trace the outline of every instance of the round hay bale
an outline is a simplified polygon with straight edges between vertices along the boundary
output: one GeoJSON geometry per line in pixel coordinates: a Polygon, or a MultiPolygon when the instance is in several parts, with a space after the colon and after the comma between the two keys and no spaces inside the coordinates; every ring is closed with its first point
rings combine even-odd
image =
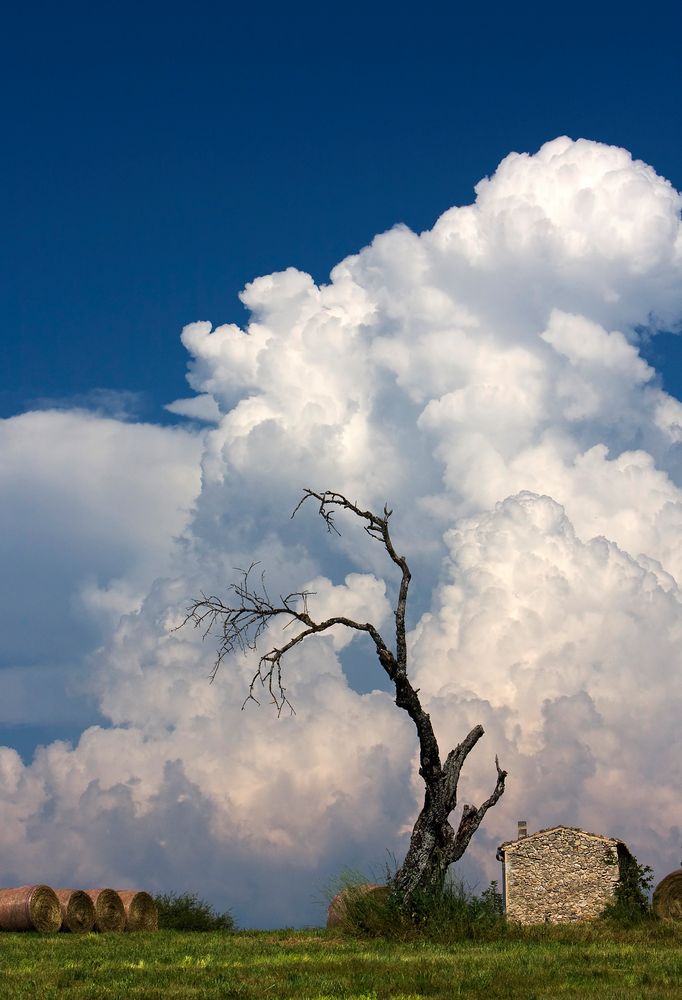
{"type": "Polygon", "coordinates": [[[652,902],[654,913],[661,918],[682,921],[682,868],[669,874],[659,883],[654,892],[652,902]]]}
{"type": "Polygon", "coordinates": [[[85,890],[95,906],[95,930],[102,932],[118,932],[123,931],[126,921],[125,909],[121,899],[115,890],[108,888],[98,888],[85,890]]]}
{"type": "Polygon", "coordinates": [[[52,933],[59,930],[62,920],[60,904],[55,893],[49,886],[40,884],[0,889],[0,930],[17,931],[35,930],[41,933],[52,933]]]}
{"type": "Polygon", "coordinates": [[[146,891],[126,890],[117,890],[124,906],[126,917],[125,931],[154,931],[158,929],[158,908],[153,898],[146,891]]]}
{"type": "Polygon", "coordinates": [[[346,928],[354,921],[353,916],[359,917],[362,923],[372,924],[372,903],[380,904],[387,899],[389,892],[388,887],[376,884],[365,884],[356,886],[351,886],[338,893],[332,900],[328,908],[327,921],[327,928],[346,928]],[[362,912],[351,916],[349,909],[355,902],[369,896],[367,900],[367,907],[362,906],[362,912]]]}
{"type": "Polygon", "coordinates": [[[76,933],[87,933],[93,930],[95,922],[95,906],[89,895],[81,890],[65,889],[61,888],[55,890],[61,908],[62,920],[61,931],[76,933]]]}

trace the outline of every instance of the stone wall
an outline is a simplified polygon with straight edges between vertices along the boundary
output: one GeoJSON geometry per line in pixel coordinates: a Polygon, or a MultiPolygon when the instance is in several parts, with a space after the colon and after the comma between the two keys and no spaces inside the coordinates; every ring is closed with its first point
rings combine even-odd
{"type": "Polygon", "coordinates": [[[619,876],[619,850],[620,842],[567,827],[556,827],[503,845],[506,911],[508,918],[526,924],[548,922],[565,922],[597,918],[612,898],[619,876]]]}

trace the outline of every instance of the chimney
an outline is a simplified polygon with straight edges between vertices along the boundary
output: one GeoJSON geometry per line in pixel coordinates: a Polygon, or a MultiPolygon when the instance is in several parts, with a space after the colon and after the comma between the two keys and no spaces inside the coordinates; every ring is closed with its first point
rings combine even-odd
{"type": "Polygon", "coordinates": [[[517,838],[519,840],[526,838],[528,835],[527,821],[523,820],[519,820],[517,825],[518,829],[517,838]]]}

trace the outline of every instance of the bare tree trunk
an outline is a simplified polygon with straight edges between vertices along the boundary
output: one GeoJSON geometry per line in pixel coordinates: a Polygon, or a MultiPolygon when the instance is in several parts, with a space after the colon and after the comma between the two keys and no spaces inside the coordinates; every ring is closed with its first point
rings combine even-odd
{"type": "Polygon", "coordinates": [[[307,499],[315,499],[329,530],[337,532],[333,516],[338,508],[351,512],[362,521],[369,537],[381,543],[401,575],[395,614],[395,653],[373,624],[336,616],[317,622],[308,613],[307,592],[295,591],[273,604],[261,576],[261,590],[251,582],[251,568],[242,572],[242,581],[231,586],[235,601],[225,604],[219,597],[203,595],[190,606],[184,624],[190,620],[208,634],[219,622],[221,639],[212,675],[214,679],[223,658],[237,649],[255,649],[257,641],[269,622],[282,616],[290,623],[297,622],[304,627],[282,646],[273,648],[261,656],[245,702],[256,699],[255,694],[261,687],[266,689],[279,713],[290,703],[283,684],[282,658],[294,647],[309,637],[339,625],[364,633],[374,644],[380,664],[394,685],[396,705],[407,713],[414,723],[419,744],[420,774],[425,784],[424,805],[415,824],[405,860],[393,879],[393,892],[406,908],[413,897],[423,891],[442,889],[448,867],[461,857],[488,809],[496,803],[504,791],[506,775],[495,758],[497,780],[492,795],[479,807],[465,805],[456,831],[448,821],[457,804],[457,788],[461,769],[468,755],[484,733],[482,725],[475,726],[442,765],[438,745],[428,713],[422,708],[418,690],[412,686],[407,670],[406,605],[411,576],[406,559],[395,551],[389,529],[390,510],[385,505],[382,517],[361,508],[341,494],[330,491],[318,493],[306,488],[294,514],[307,499]]]}
{"type": "Polygon", "coordinates": [[[415,894],[437,892],[443,889],[446,873],[452,861],[452,851],[454,836],[454,831],[447,819],[443,820],[442,812],[431,803],[426,801],[418,817],[412,832],[408,851],[402,864],[393,879],[393,888],[401,902],[408,903],[415,894]]]}
{"type": "Polygon", "coordinates": [[[413,829],[407,854],[393,881],[394,891],[404,905],[408,905],[416,894],[442,891],[448,868],[462,856],[488,809],[496,803],[504,792],[506,772],[502,771],[496,757],[497,781],[493,794],[478,808],[465,804],[457,831],[450,824],[449,817],[457,805],[457,786],[462,765],[484,732],[482,726],[476,726],[456,749],[450,753],[443,767],[426,782],[424,804],[413,829]]]}

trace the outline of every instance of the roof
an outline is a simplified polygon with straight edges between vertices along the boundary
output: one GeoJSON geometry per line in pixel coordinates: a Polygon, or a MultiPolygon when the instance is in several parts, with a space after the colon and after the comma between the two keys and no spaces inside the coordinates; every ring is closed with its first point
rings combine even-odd
{"type": "Polygon", "coordinates": [[[616,838],[612,838],[601,835],[590,833],[579,828],[560,824],[552,827],[542,829],[519,839],[510,840],[502,843],[498,848],[498,852],[503,852],[507,850],[514,850],[527,841],[544,834],[551,833],[555,831],[570,831],[596,840],[615,845],[621,845],[624,849],[630,853],[624,842],[616,838]]]}

